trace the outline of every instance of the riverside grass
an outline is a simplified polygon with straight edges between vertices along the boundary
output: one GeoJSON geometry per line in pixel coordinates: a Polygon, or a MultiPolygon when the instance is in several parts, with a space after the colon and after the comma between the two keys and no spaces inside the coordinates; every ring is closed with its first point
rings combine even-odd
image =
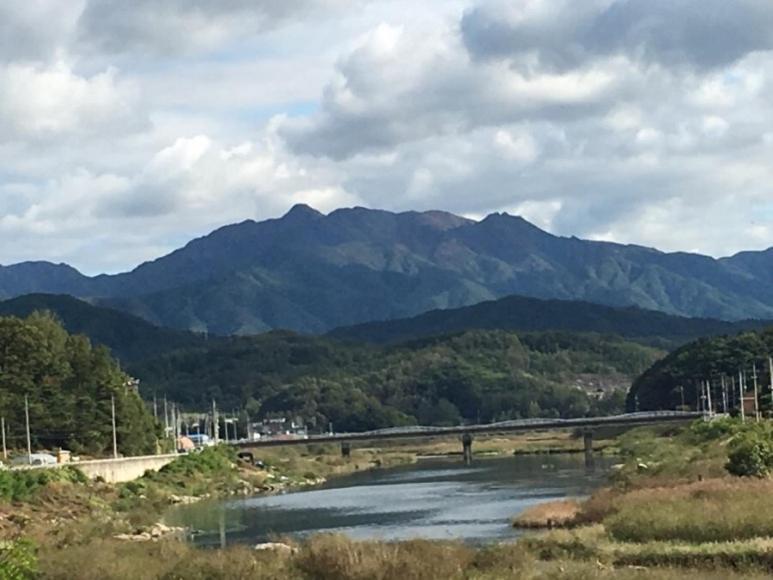
{"type": "Polygon", "coordinates": [[[256,551],[244,546],[237,546],[220,550],[200,550],[179,542],[169,541],[142,545],[103,540],[42,553],[39,564],[40,578],[44,580],[72,580],[72,570],[78,570],[78,580],[156,580],[160,579],[215,580],[496,580],[578,579],[715,580],[733,578],[766,578],[764,571],[749,565],[743,572],[722,566],[705,567],[693,569],[657,564],[645,568],[635,563],[623,563],[625,555],[618,556],[619,563],[595,559],[564,557],[560,559],[545,559],[524,544],[503,544],[481,548],[453,542],[413,541],[394,543],[353,541],[342,536],[315,536],[298,545],[295,553],[256,551]]]}
{"type": "Polygon", "coordinates": [[[580,502],[575,500],[557,500],[538,504],[525,510],[512,520],[513,527],[524,529],[542,529],[546,528],[570,526],[574,523],[581,508],[580,502]]]}
{"type": "MultiPolygon", "coordinates": [[[[617,444],[626,461],[607,489],[600,491],[581,506],[571,529],[528,535],[515,543],[478,548],[454,542],[355,542],[341,536],[317,536],[295,545],[295,553],[259,552],[240,546],[208,552],[172,540],[139,544],[110,539],[116,529],[116,521],[92,516],[68,523],[59,533],[40,538],[38,578],[70,579],[75,568],[83,580],[123,578],[152,579],[286,578],[302,580],[337,578],[342,580],[487,579],[586,578],[697,579],[764,578],[773,571],[771,538],[752,535],[768,533],[751,508],[739,510],[739,518],[724,521],[721,528],[714,528],[712,542],[696,532],[703,524],[695,512],[686,509],[654,531],[646,516],[655,504],[671,498],[686,505],[717,505],[769,493],[769,482],[764,479],[738,478],[722,475],[728,441],[734,436],[728,432],[706,434],[703,426],[677,431],[642,430],[620,438],[617,444]],[[745,541],[721,541],[740,530],[750,530],[745,541]]],[[[264,457],[276,473],[291,473],[302,479],[310,468],[333,474],[337,469],[353,469],[353,465],[343,465],[337,449],[318,448],[264,457]]],[[[354,464],[371,465],[382,460],[378,450],[356,450],[363,455],[354,464]]],[[[162,489],[172,489],[187,480],[173,468],[162,489]]],[[[142,492],[138,490],[134,499],[143,506],[142,492]]],[[[663,510],[674,509],[664,501],[663,510]]],[[[75,484],[59,484],[78,490],[75,484]]]]}

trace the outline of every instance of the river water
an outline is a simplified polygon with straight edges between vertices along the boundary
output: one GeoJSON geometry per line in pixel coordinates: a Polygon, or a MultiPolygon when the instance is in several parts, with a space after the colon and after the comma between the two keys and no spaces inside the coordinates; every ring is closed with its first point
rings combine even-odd
{"type": "Polygon", "coordinates": [[[480,459],[466,467],[459,458],[421,460],[416,464],[390,469],[367,471],[339,478],[319,488],[276,495],[202,502],[175,508],[167,516],[168,523],[195,529],[194,543],[204,546],[221,546],[233,543],[255,544],[280,536],[302,537],[314,533],[342,533],[356,539],[402,540],[415,538],[436,539],[458,539],[478,543],[514,538],[519,533],[510,527],[510,519],[528,507],[547,500],[585,496],[604,482],[612,459],[597,458],[594,471],[585,468],[582,455],[533,455],[480,459]]]}

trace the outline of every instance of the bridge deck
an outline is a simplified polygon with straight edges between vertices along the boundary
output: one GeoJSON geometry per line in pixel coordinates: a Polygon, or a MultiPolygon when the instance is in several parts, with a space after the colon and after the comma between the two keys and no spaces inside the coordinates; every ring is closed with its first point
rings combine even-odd
{"type": "Polygon", "coordinates": [[[367,441],[437,437],[451,435],[504,433],[587,428],[610,426],[634,426],[694,421],[705,416],[700,412],[650,412],[604,417],[565,419],[509,421],[491,424],[447,427],[426,427],[382,430],[357,433],[346,433],[313,436],[303,439],[269,439],[232,443],[237,447],[248,448],[357,441],[367,441]]]}

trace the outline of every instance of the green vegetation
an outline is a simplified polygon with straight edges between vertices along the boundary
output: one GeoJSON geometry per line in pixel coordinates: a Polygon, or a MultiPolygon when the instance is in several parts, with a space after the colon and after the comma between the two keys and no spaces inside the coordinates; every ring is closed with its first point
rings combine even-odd
{"type": "Polygon", "coordinates": [[[38,563],[34,548],[31,542],[24,540],[0,540],[0,577],[4,580],[32,580],[38,577],[38,563]]]}
{"type": "Polygon", "coordinates": [[[742,476],[769,477],[773,469],[773,430],[769,423],[756,424],[755,423],[743,432],[738,434],[731,442],[728,458],[727,469],[733,475],[742,476]]]}
{"type": "Polygon", "coordinates": [[[25,433],[25,396],[28,400],[31,429],[34,447],[64,447],[80,453],[100,454],[112,445],[111,417],[111,398],[115,399],[119,449],[126,454],[139,454],[155,451],[156,435],[154,421],[139,396],[128,384],[128,379],[104,347],[93,347],[87,338],[68,334],[56,319],[47,314],[34,313],[26,319],[11,317],[0,318],[0,413],[6,420],[10,446],[22,447],[25,433]]]}
{"type": "Polygon", "coordinates": [[[768,423],[742,422],[736,419],[722,419],[709,422],[697,422],[688,428],[636,429],[619,438],[618,449],[626,463],[616,472],[610,487],[600,490],[580,505],[574,517],[564,523],[572,528],[527,538],[523,543],[545,560],[568,559],[601,562],[609,566],[670,566],[706,570],[721,567],[740,571],[744,577],[753,573],[769,573],[773,568],[773,481],[763,473],[753,473],[756,477],[733,477],[738,464],[748,465],[748,460],[732,458],[761,443],[773,443],[773,431],[768,423]]]}
{"type": "MultiPolygon", "coordinates": [[[[673,409],[680,405],[683,397],[687,405],[696,408],[699,395],[699,382],[710,378],[716,381],[723,374],[729,379],[737,377],[740,369],[751,371],[752,363],[757,363],[761,386],[769,384],[767,361],[773,350],[773,327],[765,330],[745,332],[737,335],[703,339],[693,342],[678,349],[657,363],[634,382],[627,399],[627,407],[632,410],[638,405],[640,410],[661,409],[673,409]]],[[[772,410],[770,395],[767,389],[762,389],[764,395],[761,399],[764,410],[772,410]]],[[[737,400],[737,393],[730,389],[729,396],[732,402],[737,400]]]]}
{"type": "Polygon", "coordinates": [[[557,333],[514,334],[501,331],[472,331],[466,333],[387,347],[378,347],[278,332],[253,337],[223,340],[204,348],[177,351],[131,367],[131,371],[143,380],[145,391],[157,390],[190,407],[206,408],[213,398],[224,408],[243,408],[253,417],[269,414],[280,414],[302,417],[313,427],[326,428],[331,421],[338,431],[356,431],[416,423],[442,425],[527,417],[573,417],[621,411],[623,393],[598,400],[576,386],[579,381],[613,383],[622,388],[663,354],[656,349],[606,336],[557,333]]]}
{"type": "Polygon", "coordinates": [[[639,308],[618,308],[582,301],[546,300],[515,295],[460,308],[435,310],[410,318],[369,322],[353,326],[334,329],[328,335],[339,339],[381,343],[395,343],[475,329],[500,330],[523,332],[557,331],[570,332],[594,332],[624,337],[641,343],[665,347],[672,347],[697,338],[735,333],[764,325],[766,321],[752,320],[732,323],[713,319],[681,317],[639,308]]]}
{"type": "Polygon", "coordinates": [[[40,579],[69,579],[76,568],[81,579],[216,579],[220,578],[321,580],[502,579],[573,578],[696,579],[764,578],[773,568],[773,480],[766,477],[733,477],[725,471],[729,453],[748,437],[764,437],[771,432],[766,425],[725,420],[698,422],[687,428],[636,429],[618,438],[616,444],[625,462],[610,484],[584,503],[560,502],[532,512],[534,527],[547,520],[572,528],[531,534],[514,543],[477,547],[454,542],[421,541],[397,542],[356,542],[340,536],[320,535],[298,542],[280,539],[287,548],[260,551],[238,546],[220,550],[200,550],[168,537],[144,543],[114,539],[115,533],[141,529],[157,519],[172,495],[227,494],[238,490],[253,475],[267,485],[280,473],[287,482],[314,476],[302,474],[317,465],[317,473],[388,462],[389,452],[355,449],[350,460],[343,460],[332,446],[311,445],[309,449],[273,450],[264,458],[269,465],[265,472],[234,462],[233,451],[219,446],[180,459],[157,473],[150,473],[134,482],[113,487],[92,483],[50,482],[13,507],[37,518],[40,528],[28,523],[24,529],[39,547],[35,564],[30,543],[19,544],[40,579]],[[62,517],[64,498],[70,506],[82,501],[89,508],[74,520],[62,517]],[[27,505],[37,508],[24,512],[27,505]]]}
{"type": "Polygon", "coordinates": [[[143,359],[176,349],[187,348],[204,343],[204,337],[194,333],[158,327],[142,319],[120,311],[96,306],[67,295],[31,294],[0,302],[0,316],[12,316],[25,319],[35,312],[50,312],[64,327],[69,333],[87,336],[93,344],[106,346],[111,350],[112,354],[124,363],[143,359]]]}
{"type": "Polygon", "coordinates": [[[68,466],[56,469],[0,470],[0,501],[13,502],[26,501],[32,498],[37,491],[54,482],[77,483],[86,483],[86,477],[76,468],[68,466]]]}
{"type": "Polygon", "coordinates": [[[192,580],[403,580],[551,580],[568,579],[695,580],[760,579],[770,577],[770,542],[718,544],[711,551],[675,544],[648,544],[646,548],[608,552],[598,548],[591,557],[577,557],[576,544],[589,541],[584,537],[574,541],[565,537],[566,532],[556,532],[538,542],[522,542],[485,547],[476,547],[460,543],[415,540],[403,542],[359,542],[333,535],[316,536],[299,544],[290,543],[292,551],[256,551],[243,545],[222,550],[198,550],[178,542],[130,543],[105,540],[40,553],[41,578],[47,580],[70,580],[68,570],[83,570],[78,580],[123,580],[130,577],[139,580],[179,579],[192,580]],[[76,568],[87,560],[90,566],[76,568]]]}

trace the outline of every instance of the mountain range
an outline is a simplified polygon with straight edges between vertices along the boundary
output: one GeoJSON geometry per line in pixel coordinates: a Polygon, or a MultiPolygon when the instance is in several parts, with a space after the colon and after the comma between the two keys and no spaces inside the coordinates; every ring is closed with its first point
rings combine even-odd
{"type": "Polygon", "coordinates": [[[70,295],[137,315],[157,325],[220,334],[248,334],[279,328],[316,333],[366,322],[411,317],[435,309],[458,308],[517,294],[529,297],[585,301],[617,307],[635,306],[675,315],[736,320],[773,318],[773,249],[718,259],[690,253],[665,253],[651,248],[554,236],[519,217],[498,213],[476,221],[439,211],[395,213],[361,208],[339,209],[327,215],[300,204],[280,218],[257,222],[250,220],[218,229],[163,257],[118,275],[85,276],[69,265],[30,261],[0,268],[0,299],[38,292],[70,295]]]}

